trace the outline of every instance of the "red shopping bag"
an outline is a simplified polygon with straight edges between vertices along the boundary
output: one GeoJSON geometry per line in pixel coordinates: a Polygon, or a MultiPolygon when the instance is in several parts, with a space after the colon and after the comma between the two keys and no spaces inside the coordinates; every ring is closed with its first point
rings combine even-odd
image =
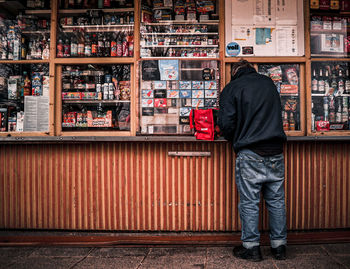
{"type": "Polygon", "coordinates": [[[190,128],[195,130],[195,134],[196,139],[201,140],[208,140],[213,141],[215,137],[216,131],[216,115],[217,109],[192,109],[190,115],[190,128]]]}

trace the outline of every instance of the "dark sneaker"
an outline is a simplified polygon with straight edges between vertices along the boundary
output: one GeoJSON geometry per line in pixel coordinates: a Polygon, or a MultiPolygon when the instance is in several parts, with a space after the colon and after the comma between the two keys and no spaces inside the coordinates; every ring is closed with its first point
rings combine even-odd
{"type": "Polygon", "coordinates": [[[261,256],[260,246],[256,246],[250,249],[245,248],[242,244],[241,246],[236,247],[233,249],[233,253],[235,257],[252,261],[257,262],[262,260],[262,254],[261,256]]]}
{"type": "Polygon", "coordinates": [[[276,248],[271,248],[271,252],[273,256],[276,260],[285,260],[286,258],[286,247],[285,245],[281,245],[276,248]]]}

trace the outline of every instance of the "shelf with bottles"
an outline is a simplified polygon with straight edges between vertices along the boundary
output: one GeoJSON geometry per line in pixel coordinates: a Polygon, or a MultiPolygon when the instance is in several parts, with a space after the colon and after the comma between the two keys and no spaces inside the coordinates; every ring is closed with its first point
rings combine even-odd
{"type": "Polygon", "coordinates": [[[18,65],[8,64],[0,64],[0,133],[13,132],[49,132],[49,64],[22,64],[18,65]]]}
{"type": "Polygon", "coordinates": [[[141,34],[140,45],[140,54],[141,58],[165,57],[194,58],[200,57],[217,58],[219,54],[219,24],[216,1],[198,1],[190,0],[185,2],[177,1],[166,1],[160,0],[150,3],[146,1],[141,1],[141,21],[140,30],[141,34]]]}
{"type": "Polygon", "coordinates": [[[133,57],[134,53],[134,36],[133,32],[134,22],[134,17],[133,12],[119,13],[105,13],[101,10],[88,10],[86,14],[78,16],[61,17],[58,29],[56,55],[57,58],[82,57],[133,57]]]}
{"type": "Polygon", "coordinates": [[[312,70],[311,87],[311,132],[325,132],[332,131],[349,130],[349,122],[350,116],[349,112],[350,88],[349,62],[343,62],[339,61],[335,62],[322,62],[313,62],[311,66],[312,70]]]}
{"type": "Polygon", "coordinates": [[[23,60],[45,60],[49,59],[50,45],[50,21],[46,18],[38,16],[18,14],[10,14],[1,20],[0,29],[0,60],[12,60],[16,61],[23,60]]]}
{"type": "Polygon", "coordinates": [[[258,72],[271,78],[276,86],[277,90],[280,94],[282,109],[283,127],[285,131],[301,131],[300,114],[300,64],[258,64],[258,72]]]}
{"type": "Polygon", "coordinates": [[[62,90],[61,94],[62,102],[62,131],[95,131],[97,130],[130,131],[130,108],[131,104],[130,97],[131,90],[130,71],[130,64],[106,65],[90,65],[62,66],[62,90]]]}

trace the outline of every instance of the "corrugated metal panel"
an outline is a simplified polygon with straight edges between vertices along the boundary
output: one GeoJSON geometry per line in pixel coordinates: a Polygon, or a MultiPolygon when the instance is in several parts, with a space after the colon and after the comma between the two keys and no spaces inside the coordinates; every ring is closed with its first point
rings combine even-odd
{"type": "MultiPolygon", "coordinates": [[[[0,228],[96,230],[153,231],[236,231],[241,229],[237,210],[238,197],[233,179],[234,173],[234,157],[230,146],[225,143],[127,143],[53,144],[39,145],[0,145],[0,228]],[[168,157],[168,151],[196,151],[211,152],[211,157],[168,157]]],[[[286,166],[286,194],[288,222],[288,228],[293,230],[306,229],[350,228],[350,200],[347,195],[350,191],[350,145],[345,143],[332,143],[297,142],[285,146],[286,166]]],[[[266,210],[262,216],[262,228],[268,229],[268,220],[266,210]]]]}

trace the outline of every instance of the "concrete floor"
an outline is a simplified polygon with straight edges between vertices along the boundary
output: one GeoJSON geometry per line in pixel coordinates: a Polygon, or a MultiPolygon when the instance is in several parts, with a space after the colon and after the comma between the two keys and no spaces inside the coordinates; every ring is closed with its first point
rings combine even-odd
{"type": "Polygon", "coordinates": [[[42,268],[47,269],[65,268],[63,269],[116,268],[212,268],[238,268],[242,269],[247,268],[271,268],[275,269],[290,268],[298,269],[303,268],[331,269],[336,268],[350,268],[350,243],[336,244],[298,245],[289,245],[287,251],[287,260],[283,261],[277,261],[272,258],[269,247],[263,245],[262,250],[264,261],[256,263],[242,260],[233,257],[232,251],[232,247],[219,247],[215,246],[209,247],[202,246],[154,247],[0,247],[0,269],[5,268],[26,269],[30,268],[38,269],[42,268]]]}

